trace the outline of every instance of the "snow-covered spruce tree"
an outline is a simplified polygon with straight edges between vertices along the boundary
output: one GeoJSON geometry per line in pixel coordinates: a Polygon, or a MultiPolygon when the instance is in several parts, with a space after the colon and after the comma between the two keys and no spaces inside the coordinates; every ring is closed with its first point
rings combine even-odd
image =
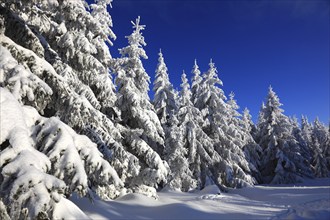
{"type": "Polygon", "coordinates": [[[301,119],[301,135],[303,139],[303,140],[311,149],[312,143],[312,137],[313,127],[311,123],[309,123],[307,116],[302,116],[301,119]]]}
{"type": "MultiPolygon", "coordinates": [[[[177,115],[177,122],[172,126],[170,135],[166,147],[166,153],[172,173],[170,181],[170,186],[185,191],[196,188],[200,189],[206,186],[207,177],[212,177],[209,168],[213,166],[214,161],[219,161],[220,159],[219,155],[214,150],[212,140],[206,135],[202,129],[203,118],[199,110],[192,105],[190,87],[185,73],[182,73],[182,80],[179,103],[179,107],[177,115]],[[185,162],[179,165],[179,161],[185,162]],[[180,176],[184,177],[182,180],[180,176]]],[[[175,116],[172,121],[176,121],[175,116]]]]}
{"type": "MultiPolygon", "coordinates": [[[[122,135],[127,135],[127,129],[117,123],[120,119],[120,112],[115,105],[116,101],[114,86],[109,74],[112,61],[109,51],[104,42],[108,37],[112,37],[111,30],[104,21],[110,22],[110,17],[100,19],[107,3],[112,1],[98,1],[92,8],[90,12],[86,10],[84,1],[65,1],[60,4],[56,1],[9,1],[1,2],[0,9],[0,43],[5,54],[0,66],[1,80],[1,86],[9,89],[22,104],[29,105],[36,108],[41,115],[49,117],[55,115],[77,132],[88,135],[98,146],[103,155],[111,164],[127,187],[131,187],[130,180],[139,175],[141,166],[139,162],[140,154],[134,155],[125,149],[122,142],[122,135]]],[[[111,179],[107,186],[103,184],[96,188],[99,196],[106,198],[113,198],[118,196],[120,188],[113,190],[111,179]]],[[[157,173],[154,164],[160,158],[151,151],[145,150],[142,157],[149,157],[150,171],[157,173]]],[[[141,187],[138,191],[147,191],[150,189],[141,187]]]]}
{"type": "Polygon", "coordinates": [[[169,120],[171,124],[168,130],[167,137],[165,140],[165,159],[168,163],[170,168],[171,168],[171,172],[168,178],[168,188],[183,191],[188,191],[197,187],[197,180],[194,178],[193,173],[190,169],[190,165],[188,159],[188,150],[185,146],[185,137],[181,135],[183,134],[182,126],[179,126],[179,121],[174,113],[169,120]]]}
{"type": "Polygon", "coordinates": [[[258,181],[256,182],[261,182],[261,175],[259,170],[260,166],[260,156],[262,152],[261,148],[255,141],[252,134],[256,133],[256,127],[253,122],[252,120],[252,116],[250,115],[249,111],[246,107],[243,112],[242,118],[238,121],[243,131],[245,144],[243,147],[246,159],[249,163],[249,167],[251,171],[252,176],[258,181]]]}
{"type": "Polygon", "coordinates": [[[266,183],[278,184],[283,183],[292,183],[300,181],[301,177],[312,177],[312,173],[309,166],[307,166],[303,157],[300,153],[301,150],[299,145],[292,134],[292,127],[288,117],[283,114],[283,110],[280,108],[281,104],[277,95],[273,91],[271,87],[269,87],[268,95],[266,101],[266,103],[259,116],[258,129],[259,145],[263,148],[263,152],[261,160],[261,173],[264,179],[262,180],[266,183]]]}
{"type": "MultiPolygon", "coordinates": [[[[115,105],[117,98],[109,71],[114,62],[104,42],[114,36],[110,28],[111,20],[109,16],[103,17],[106,4],[112,1],[97,1],[97,4],[90,5],[91,11],[86,10],[85,6],[89,6],[83,1],[65,1],[60,4],[56,1],[25,1],[21,3],[9,0],[1,4],[1,36],[0,44],[8,49],[18,66],[25,69],[29,74],[30,81],[22,80],[20,84],[16,82],[16,71],[12,71],[13,67],[4,67],[1,85],[8,88],[15,94],[20,93],[19,100],[24,104],[33,106],[44,116],[49,117],[55,115],[77,132],[85,134],[95,142],[104,156],[111,164],[127,187],[131,187],[131,179],[139,176],[141,166],[139,160],[142,154],[132,154],[123,145],[129,142],[131,147],[136,144],[127,140],[123,144],[122,136],[129,136],[127,128],[117,123],[121,121],[120,112],[115,105]]],[[[98,194],[103,197],[115,197],[119,194],[103,185],[103,189],[99,188],[98,194]]],[[[154,165],[158,155],[155,160],[150,159],[149,163],[152,170],[156,172],[154,168],[161,165],[154,165]]],[[[142,157],[152,157],[153,153],[146,154],[146,150],[142,157]]]]}
{"type": "Polygon", "coordinates": [[[314,143],[312,147],[313,153],[313,157],[312,164],[314,173],[316,177],[328,177],[329,175],[329,171],[327,165],[327,161],[320,147],[318,140],[313,138],[314,139],[313,141],[314,143]]]}
{"type": "MultiPolygon", "coordinates": [[[[138,181],[130,181],[137,178],[150,182],[149,185],[155,184],[159,179],[165,179],[163,174],[168,171],[156,153],[148,148],[142,148],[137,151],[129,151],[125,148],[128,142],[131,149],[139,145],[143,145],[143,141],[122,140],[122,136],[131,137],[139,136],[140,130],[134,130],[134,132],[117,122],[121,121],[120,112],[115,105],[117,101],[113,83],[109,74],[110,68],[114,63],[104,41],[114,36],[110,28],[111,20],[109,16],[103,17],[106,5],[109,1],[99,1],[95,4],[90,6],[90,11],[85,9],[85,1],[64,1],[60,4],[56,1],[27,1],[21,2],[9,1],[1,3],[1,45],[7,48],[20,67],[24,67],[26,71],[31,73],[32,81],[43,86],[39,88],[32,83],[25,85],[26,80],[20,84],[13,83],[14,72],[12,67],[6,67],[1,85],[6,87],[13,91],[18,91],[21,84],[21,100],[23,104],[34,106],[44,116],[57,116],[77,132],[88,135],[98,146],[103,155],[115,169],[127,188],[132,187],[139,192],[151,190],[145,187],[135,187],[138,181]],[[153,180],[149,180],[142,176],[152,176],[153,180]],[[144,161],[140,164],[139,158],[145,158],[144,161]],[[40,79],[41,83],[35,80],[36,77],[40,79]],[[30,94],[34,90],[34,97],[30,94]],[[144,168],[141,173],[141,164],[144,168]],[[161,168],[164,172],[158,172],[161,168]]],[[[119,194],[103,185],[103,189],[99,188],[98,193],[103,197],[115,197],[119,194]]],[[[150,113],[152,117],[158,119],[154,113],[150,113]]]]}
{"type": "Polygon", "coordinates": [[[164,130],[166,130],[166,128],[171,126],[169,120],[177,109],[177,102],[175,93],[172,85],[169,80],[169,76],[167,72],[168,70],[164,60],[163,54],[160,49],[159,55],[155,78],[153,90],[155,92],[154,97],[153,104],[157,115],[161,123],[164,130]]]}
{"type": "Polygon", "coordinates": [[[294,115],[293,117],[289,117],[289,119],[292,129],[292,134],[295,139],[299,145],[300,147],[300,153],[303,157],[305,161],[306,166],[310,166],[308,165],[311,164],[311,161],[313,157],[313,153],[311,148],[308,143],[304,139],[302,131],[297,118],[294,115]]]}
{"type": "Polygon", "coordinates": [[[197,63],[197,60],[195,59],[193,68],[191,72],[192,76],[193,76],[191,81],[192,83],[191,89],[192,97],[192,101],[194,105],[196,104],[197,100],[198,97],[200,92],[201,86],[202,81],[203,79],[200,72],[199,67],[197,63]]]}
{"type": "MultiPolygon", "coordinates": [[[[313,123],[312,136],[312,148],[316,148],[317,148],[317,145],[319,145],[320,151],[325,159],[327,164],[328,169],[330,172],[330,133],[328,128],[321,122],[320,122],[318,118],[316,118],[313,123]]],[[[314,155],[314,159],[315,161],[315,157],[314,155]]],[[[314,151],[315,153],[315,150],[313,149],[314,151]]]]}
{"type": "Polygon", "coordinates": [[[65,189],[65,183],[53,176],[46,174],[51,166],[49,159],[43,154],[37,151],[33,146],[33,142],[30,136],[30,132],[25,122],[23,109],[14,96],[6,89],[0,88],[1,105],[0,112],[1,137],[0,168],[1,172],[0,179],[0,192],[2,200],[7,208],[4,211],[8,213],[11,218],[16,219],[27,217],[36,217],[42,215],[48,216],[53,204],[60,201],[62,197],[61,195],[65,189]]]}
{"type": "MultiPolygon", "coordinates": [[[[86,97],[95,107],[103,112],[113,112],[115,99],[114,91],[114,87],[109,76],[109,65],[111,57],[105,41],[109,42],[109,37],[116,38],[110,29],[111,23],[111,18],[107,13],[105,16],[106,6],[112,1],[97,1],[97,4],[91,4],[91,13],[86,10],[87,3],[81,0],[75,1],[64,1],[59,4],[57,0],[51,1],[22,1],[20,2],[7,0],[4,4],[6,21],[5,24],[8,27],[16,26],[17,28],[6,28],[5,35],[12,39],[18,44],[28,49],[30,49],[40,57],[45,59],[53,66],[55,70],[67,80],[69,84],[78,94],[86,97]]],[[[54,114],[54,110],[49,105],[50,111],[46,114],[54,114]]]]}
{"type": "Polygon", "coordinates": [[[252,117],[248,108],[245,108],[243,111],[241,123],[241,127],[242,126],[244,130],[248,131],[252,136],[255,140],[255,136],[257,132],[257,127],[252,120],[252,117]]]}
{"type": "Polygon", "coordinates": [[[244,150],[245,157],[249,164],[250,171],[252,176],[259,182],[261,181],[261,176],[259,171],[260,161],[260,155],[262,150],[260,146],[256,143],[251,134],[249,130],[252,129],[252,124],[250,128],[246,129],[242,126],[242,122],[241,115],[238,111],[239,107],[236,100],[234,99],[235,95],[232,91],[229,95],[229,100],[227,101],[229,117],[228,122],[229,129],[227,130],[230,136],[236,141],[238,146],[242,146],[243,152],[244,150]]]}
{"type": "MultiPolygon", "coordinates": [[[[159,53],[158,64],[156,70],[156,74],[155,78],[153,90],[155,92],[154,97],[153,104],[157,115],[164,131],[165,148],[170,144],[172,140],[166,140],[169,138],[173,138],[170,133],[174,131],[177,124],[175,124],[176,120],[174,115],[177,110],[177,95],[176,95],[172,85],[169,80],[169,77],[167,72],[168,70],[164,60],[162,52],[161,53],[161,49],[159,53]]],[[[162,155],[162,156],[166,156],[165,155],[166,148],[162,155]]],[[[185,161],[180,161],[183,163],[185,161]]]]}
{"type": "Polygon", "coordinates": [[[217,183],[223,187],[241,187],[255,183],[255,179],[250,176],[251,172],[243,150],[243,144],[242,140],[236,138],[235,133],[237,128],[231,121],[233,116],[230,114],[231,108],[226,102],[226,98],[223,91],[219,86],[222,85],[222,81],[218,78],[216,69],[212,59],[209,64],[209,70],[203,74],[203,80],[201,84],[200,94],[196,94],[196,101],[195,105],[202,113],[204,122],[203,129],[208,136],[213,140],[215,150],[220,156],[220,161],[216,162],[212,167],[213,177],[217,183]]]}
{"type": "Polygon", "coordinates": [[[301,121],[301,138],[303,139],[303,143],[307,145],[309,149],[311,156],[311,158],[310,163],[311,163],[313,167],[314,175],[317,177],[327,177],[329,170],[328,172],[327,160],[322,150],[318,139],[315,135],[315,133],[317,129],[314,130],[312,124],[308,122],[308,118],[306,116],[302,116],[301,121]]]}
{"type": "Polygon", "coordinates": [[[253,135],[253,136],[257,143],[259,143],[261,138],[261,137],[258,136],[261,134],[261,133],[259,129],[260,128],[260,124],[265,123],[264,113],[265,105],[264,100],[261,105],[260,109],[258,113],[258,118],[256,124],[256,131],[253,135]]]}
{"type": "Polygon", "coordinates": [[[119,50],[122,57],[117,59],[115,63],[115,70],[117,75],[115,81],[118,88],[118,96],[117,105],[122,113],[122,125],[126,127],[123,130],[124,144],[127,150],[133,154],[138,156],[141,169],[139,176],[132,180],[130,184],[134,186],[143,184],[148,186],[157,187],[157,185],[166,182],[166,177],[169,170],[166,162],[161,160],[159,154],[162,154],[164,150],[164,133],[160,122],[151,103],[148,95],[149,85],[149,78],[142,64],[141,58],[147,59],[147,56],[143,48],[146,44],[141,32],[146,27],[140,24],[140,17],[138,17],[135,22],[132,22],[134,31],[130,36],[127,36],[129,45],[119,50]]]}
{"type": "Polygon", "coordinates": [[[87,217],[81,211],[65,198],[75,192],[82,196],[88,195],[91,189],[96,190],[98,186],[107,185],[113,181],[112,189],[116,192],[118,186],[123,185],[117,174],[107,161],[103,159],[95,143],[91,142],[86,136],[79,135],[57,118],[53,117],[48,119],[40,116],[34,108],[29,106],[22,106],[8,89],[0,88],[1,100],[1,135],[0,168],[1,172],[0,177],[1,181],[0,190],[1,197],[7,209],[9,216],[14,219],[23,218],[83,218],[87,217]],[[74,213],[72,217],[70,213],[74,213]]]}

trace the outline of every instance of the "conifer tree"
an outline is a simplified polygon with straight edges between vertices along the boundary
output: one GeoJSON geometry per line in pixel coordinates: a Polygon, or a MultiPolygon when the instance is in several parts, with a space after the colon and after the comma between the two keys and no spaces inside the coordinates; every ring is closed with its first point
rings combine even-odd
{"type": "Polygon", "coordinates": [[[223,91],[219,86],[221,86],[222,82],[218,77],[216,68],[211,59],[209,66],[209,70],[203,74],[203,80],[201,84],[201,91],[196,98],[196,106],[202,113],[204,121],[202,126],[204,131],[213,142],[213,148],[220,157],[220,160],[216,161],[212,167],[212,173],[215,184],[216,182],[221,188],[228,187],[240,187],[254,183],[255,181],[250,175],[249,165],[245,158],[243,150],[243,144],[236,136],[237,132],[235,123],[232,123],[232,120],[235,120],[232,115],[234,108],[230,107],[230,105],[226,103],[226,97],[223,91]]]}
{"type": "Polygon", "coordinates": [[[10,1],[5,1],[1,7],[1,32],[0,43],[9,53],[4,52],[4,58],[1,67],[3,71],[1,86],[8,88],[22,104],[29,105],[35,107],[41,115],[48,117],[57,116],[77,132],[87,135],[97,143],[105,158],[111,162],[123,181],[129,176],[133,175],[134,171],[139,166],[133,155],[127,153],[121,144],[122,135],[115,123],[121,117],[115,105],[116,96],[114,92],[114,86],[109,74],[111,56],[105,42],[105,37],[109,38],[113,37],[110,27],[106,27],[97,20],[86,10],[82,1],[66,1],[59,5],[57,1],[45,2],[37,6],[38,1],[33,2],[25,1],[23,5],[10,1]]]}
{"type": "Polygon", "coordinates": [[[298,122],[298,119],[294,116],[289,118],[290,123],[292,128],[292,134],[295,139],[299,145],[300,149],[300,153],[303,157],[305,161],[306,166],[309,166],[313,157],[313,153],[311,148],[308,143],[304,140],[303,133],[298,122]]]}
{"type": "Polygon", "coordinates": [[[322,155],[325,159],[328,169],[329,171],[330,169],[330,136],[329,129],[321,122],[320,122],[318,118],[316,118],[313,123],[312,138],[312,144],[313,148],[317,148],[317,145],[320,145],[318,146],[322,155]]]}
{"type": "Polygon", "coordinates": [[[265,105],[264,101],[263,101],[260,108],[258,115],[258,119],[256,125],[256,131],[253,135],[253,136],[257,143],[259,143],[261,138],[259,135],[261,135],[260,129],[259,128],[261,127],[260,124],[264,123],[265,118],[264,117],[264,113],[265,105]]]}
{"type": "Polygon", "coordinates": [[[192,95],[192,101],[194,105],[195,105],[199,96],[199,95],[201,88],[201,84],[203,79],[200,72],[199,67],[197,64],[197,60],[195,59],[193,68],[191,72],[193,76],[192,81],[191,79],[192,83],[191,89],[192,95]]]}
{"type": "Polygon", "coordinates": [[[118,89],[118,96],[117,105],[122,113],[122,132],[124,139],[124,144],[127,150],[140,158],[139,162],[141,169],[138,176],[130,181],[129,185],[145,185],[155,187],[159,184],[166,182],[166,177],[168,173],[167,163],[161,160],[159,154],[163,154],[164,148],[164,132],[153,106],[150,101],[148,94],[149,86],[149,77],[145,71],[142,63],[141,58],[147,59],[147,56],[143,48],[146,44],[141,32],[146,26],[140,24],[140,17],[138,17],[135,22],[132,22],[133,26],[133,33],[127,37],[129,45],[119,50],[122,57],[116,60],[115,69],[117,76],[115,81],[118,89]]]}
{"type": "Polygon", "coordinates": [[[165,154],[165,158],[168,163],[171,170],[171,175],[170,173],[169,178],[168,184],[169,188],[184,191],[188,191],[197,187],[197,181],[194,177],[193,173],[190,168],[190,164],[188,158],[188,150],[185,145],[186,141],[183,135],[184,131],[183,132],[184,127],[180,126],[176,116],[177,115],[173,114],[170,119],[171,126],[169,128],[167,137],[165,141],[165,147],[166,145],[165,154]]]}
{"type": "MultiPolygon", "coordinates": [[[[179,178],[181,176],[185,176],[185,184],[182,182],[179,188],[183,191],[196,188],[200,189],[205,187],[207,175],[210,177],[210,171],[209,169],[215,161],[219,161],[220,159],[219,155],[214,151],[212,140],[206,135],[201,126],[203,123],[203,119],[199,110],[195,107],[191,101],[191,93],[189,84],[185,73],[183,73],[181,78],[182,80],[179,103],[179,109],[177,115],[177,126],[172,128],[170,135],[170,140],[172,144],[167,145],[168,153],[169,162],[172,172],[172,176],[179,178]],[[189,166],[187,168],[182,165],[177,168],[178,164],[176,160],[173,159],[179,155],[180,155],[181,160],[188,161],[184,164],[189,166]],[[175,145],[176,139],[173,138],[178,138],[179,141],[175,145]]],[[[174,178],[170,182],[178,183],[179,181],[174,178]]]]}
{"type": "MultiPolygon", "coordinates": [[[[91,190],[98,192],[98,188],[106,186],[113,191],[107,195],[119,195],[120,189],[123,185],[116,172],[107,161],[102,158],[101,154],[98,150],[96,144],[91,142],[86,136],[79,135],[57,118],[56,117],[48,118],[41,117],[33,107],[29,106],[22,106],[10,92],[5,88],[0,88],[1,100],[1,112],[0,110],[1,125],[6,125],[1,127],[0,176],[1,180],[0,189],[0,194],[7,208],[7,211],[11,218],[63,218],[58,215],[56,210],[60,207],[64,208],[63,204],[70,203],[67,199],[74,192],[81,196],[88,196],[92,198],[91,190]]],[[[66,217],[70,218],[69,211],[66,217]]],[[[79,209],[75,210],[71,210],[75,212],[79,209]]]]}
{"type": "MultiPolygon", "coordinates": [[[[143,134],[142,130],[126,128],[125,123],[121,123],[121,113],[117,106],[117,97],[110,73],[116,66],[105,42],[111,43],[110,39],[115,37],[111,30],[111,17],[105,12],[110,0],[100,0],[93,4],[89,5],[84,1],[23,1],[19,2],[7,0],[0,3],[0,85],[10,91],[21,105],[27,105],[36,109],[41,116],[51,119],[38,119],[28,130],[47,124],[47,130],[41,129],[42,133],[36,132],[32,145],[37,147],[37,154],[45,158],[48,167],[55,167],[51,169],[43,169],[40,177],[42,182],[45,176],[49,179],[47,187],[52,187],[52,181],[56,185],[50,190],[58,191],[61,198],[64,193],[67,197],[73,192],[88,196],[90,191],[94,191],[102,198],[116,198],[122,190],[123,185],[130,191],[145,193],[152,192],[155,196],[155,189],[143,186],[144,182],[152,187],[165,180],[168,169],[158,155],[141,138],[143,134]],[[49,150],[52,142],[56,146],[56,141],[60,141],[63,152],[56,147],[52,155],[49,150]],[[82,138],[72,131],[71,128],[76,132],[87,135],[90,139],[86,137],[82,138]],[[71,162],[67,158],[74,158],[78,161],[71,162]],[[70,147],[62,142],[71,142],[70,147]],[[51,116],[56,116],[60,120],[55,120],[51,116]],[[62,191],[62,186],[69,188],[62,191]],[[94,147],[96,142],[99,150],[94,147]],[[120,179],[114,178],[117,174],[120,179]]],[[[47,199],[39,202],[44,202],[47,211],[31,206],[35,211],[29,210],[29,215],[32,219],[39,213],[52,218],[55,201],[47,199]]],[[[9,158],[6,163],[1,165],[2,170],[15,161],[26,160],[23,156],[28,154],[21,154],[22,156],[9,158]]],[[[17,183],[6,180],[6,185],[1,187],[1,194],[7,196],[9,188],[17,183]]],[[[6,139],[1,141],[1,150],[11,148],[6,139]]],[[[27,182],[35,174],[28,169],[24,177],[27,182]]],[[[9,199],[1,201],[6,205],[13,202],[12,198],[6,197],[9,199]]],[[[13,176],[15,172],[26,172],[22,169],[18,170],[9,170],[13,176]]],[[[28,114],[25,119],[32,121],[32,115],[28,114]]],[[[47,192],[46,188],[40,188],[40,193],[47,192]]],[[[152,113],[150,118],[157,119],[156,114],[152,113]]],[[[23,202],[21,207],[25,210],[24,200],[14,202],[23,202]]],[[[22,193],[23,198],[29,198],[28,194],[22,193]]],[[[1,173],[1,179],[8,177],[1,173]]],[[[7,210],[12,217],[11,210],[7,210]]],[[[154,131],[163,131],[158,128],[154,131]]]]}
{"type": "Polygon", "coordinates": [[[252,176],[260,183],[261,181],[261,175],[259,170],[260,168],[260,158],[262,151],[261,147],[256,143],[252,135],[252,134],[256,132],[256,128],[252,120],[252,116],[250,115],[249,111],[246,107],[243,112],[243,115],[241,121],[240,119],[240,124],[244,134],[244,138],[245,144],[243,147],[246,159],[249,163],[249,167],[251,171],[252,176]]]}
{"type": "Polygon", "coordinates": [[[315,176],[320,178],[323,177],[328,177],[329,175],[329,171],[327,167],[327,161],[320,147],[320,145],[317,139],[313,140],[314,144],[313,145],[313,158],[312,163],[313,169],[315,176]]]}
{"type": "Polygon", "coordinates": [[[123,122],[134,129],[137,128],[142,129],[144,139],[147,143],[156,148],[156,144],[163,146],[163,139],[164,133],[157,116],[151,103],[148,95],[150,78],[147,73],[146,73],[140,58],[148,59],[148,58],[143,48],[146,44],[142,35],[141,31],[144,30],[145,26],[140,24],[140,17],[138,17],[135,22],[132,22],[134,31],[130,36],[127,36],[129,45],[119,50],[122,58],[118,59],[116,83],[118,87],[118,100],[117,104],[125,117],[122,118],[123,122]]]}
{"type": "Polygon", "coordinates": [[[259,132],[258,136],[260,145],[263,149],[261,168],[261,173],[264,178],[264,182],[269,183],[293,183],[301,180],[301,177],[311,177],[310,167],[305,165],[304,159],[300,153],[300,147],[298,143],[292,135],[292,127],[288,118],[288,117],[283,114],[283,110],[280,108],[281,104],[277,95],[273,91],[270,86],[265,106],[263,107],[259,116],[258,128],[259,132]]]}
{"type": "Polygon", "coordinates": [[[301,119],[301,134],[304,141],[307,145],[311,147],[312,143],[312,134],[313,128],[312,124],[308,122],[308,118],[306,116],[302,116],[301,119]]]}
{"type": "Polygon", "coordinates": [[[249,132],[254,138],[254,134],[256,133],[256,129],[257,129],[255,124],[254,123],[253,124],[252,117],[248,108],[245,108],[243,111],[241,123],[241,125],[245,131],[249,132]]]}
{"type": "Polygon", "coordinates": [[[159,55],[155,78],[153,90],[155,92],[154,97],[153,103],[155,110],[165,132],[170,125],[169,120],[177,109],[177,102],[175,93],[172,85],[169,80],[169,77],[167,72],[168,70],[164,60],[163,54],[160,49],[159,55]]]}

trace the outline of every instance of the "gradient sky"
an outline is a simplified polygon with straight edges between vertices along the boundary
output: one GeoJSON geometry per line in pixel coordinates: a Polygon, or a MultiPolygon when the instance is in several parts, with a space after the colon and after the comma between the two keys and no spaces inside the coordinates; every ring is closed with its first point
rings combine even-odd
{"type": "Polygon", "coordinates": [[[262,102],[267,94],[267,90],[270,84],[281,99],[286,116],[296,115],[299,119],[302,114],[307,115],[311,122],[317,115],[325,123],[329,122],[329,29],[329,1],[307,0],[298,1],[294,0],[263,1],[239,0],[114,0],[110,11],[113,21],[113,30],[118,37],[110,51],[115,58],[119,56],[117,49],[127,45],[126,36],[131,34],[132,30],[131,20],[135,20],[136,16],[141,16],[141,23],[146,25],[146,29],[143,33],[147,44],[145,48],[149,59],[143,61],[145,69],[151,78],[151,90],[157,63],[159,47],[161,48],[169,71],[170,79],[175,88],[179,88],[182,69],[186,72],[190,79],[193,62],[196,57],[201,71],[205,72],[208,68],[209,59],[212,58],[217,67],[219,76],[224,84],[222,88],[227,96],[233,90],[242,112],[245,106],[249,108],[255,121],[262,102]]]}

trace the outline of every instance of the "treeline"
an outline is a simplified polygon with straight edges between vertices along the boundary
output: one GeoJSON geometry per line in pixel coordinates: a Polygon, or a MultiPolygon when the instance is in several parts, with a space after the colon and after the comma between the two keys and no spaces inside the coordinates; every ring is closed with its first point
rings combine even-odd
{"type": "Polygon", "coordinates": [[[222,190],[226,187],[240,187],[252,184],[261,183],[279,184],[300,182],[303,178],[327,177],[330,169],[330,146],[329,127],[327,127],[316,118],[313,123],[309,123],[306,117],[302,116],[300,124],[296,117],[289,117],[285,115],[278,97],[271,87],[260,110],[257,123],[254,124],[247,108],[240,114],[239,108],[232,92],[227,99],[221,87],[222,83],[218,77],[214,62],[210,61],[208,70],[201,75],[196,60],[192,70],[191,87],[184,72],[182,76],[181,92],[177,93],[169,81],[166,64],[160,51],[154,86],[155,95],[153,104],[165,132],[165,157],[172,171],[168,181],[170,186],[186,191],[196,188],[200,189],[211,182],[217,184],[222,190]]]}

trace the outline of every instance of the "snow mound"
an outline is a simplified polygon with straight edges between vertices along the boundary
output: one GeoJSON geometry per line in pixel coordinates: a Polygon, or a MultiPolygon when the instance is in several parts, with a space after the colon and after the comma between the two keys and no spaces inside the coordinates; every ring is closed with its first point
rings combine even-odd
{"type": "Polygon", "coordinates": [[[168,185],[167,185],[162,189],[159,191],[165,193],[167,192],[170,193],[181,193],[182,191],[180,189],[176,188],[172,188],[168,185]]]}
{"type": "Polygon", "coordinates": [[[207,186],[199,192],[197,193],[202,195],[195,198],[198,200],[220,200],[224,197],[221,193],[219,189],[216,185],[209,185],[207,186]]]}
{"type": "Polygon", "coordinates": [[[152,198],[142,194],[138,193],[130,193],[128,194],[127,194],[123,196],[116,199],[116,201],[120,201],[125,202],[127,201],[139,203],[139,202],[146,203],[147,201],[147,204],[149,200],[153,202],[156,200],[152,198]]]}
{"type": "Polygon", "coordinates": [[[197,200],[220,200],[224,197],[223,195],[213,194],[207,194],[197,197],[197,200]]]}
{"type": "Polygon", "coordinates": [[[138,200],[142,198],[140,197],[145,197],[144,195],[135,193],[129,193],[131,194],[127,194],[116,199],[116,201],[125,201],[134,200],[138,200]]]}
{"type": "Polygon", "coordinates": [[[61,199],[61,201],[55,205],[55,207],[53,213],[53,218],[56,219],[91,219],[72,202],[69,200],[65,199],[61,199]]]}
{"type": "Polygon", "coordinates": [[[209,185],[207,186],[199,192],[201,193],[199,194],[220,194],[220,192],[219,188],[215,185],[209,185]]]}

